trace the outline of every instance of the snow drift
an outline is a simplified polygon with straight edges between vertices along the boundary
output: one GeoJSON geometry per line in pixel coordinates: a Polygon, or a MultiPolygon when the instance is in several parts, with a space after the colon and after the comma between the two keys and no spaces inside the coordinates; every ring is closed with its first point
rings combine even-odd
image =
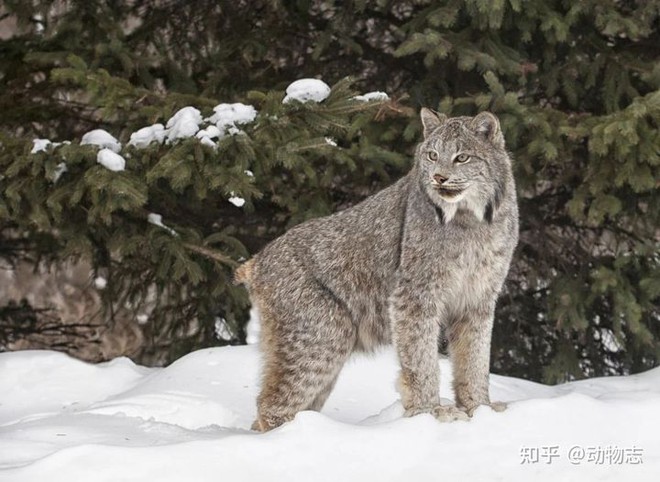
{"type": "MultiPolygon", "coordinates": [[[[189,354],[165,369],[143,368],[124,358],[93,366],[54,352],[31,351],[0,354],[0,481],[110,481],[329,480],[430,480],[655,480],[660,472],[660,368],[635,376],[586,380],[553,387],[491,374],[491,398],[510,402],[509,409],[501,414],[482,406],[471,421],[442,424],[427,415],[401,419],[402,409],[394,384],[398,368],[394,351],[386,350],[371,356],[357,356],[346,365],[335,389],[322,413],[303,412],[292,422],[264,435],[248,431],[255,414],[255,399],[258,389],[259,356],[255,345],[202,350],[189,354]],[[594,454],[615,448],[627,451],[621,460],[594,454]],[[584,449],[582,459],[569,455],[574,446],[584,449]]],[[[441,393],[448,404],[452,396],[449,362],[441,360],[441,393]]]]}

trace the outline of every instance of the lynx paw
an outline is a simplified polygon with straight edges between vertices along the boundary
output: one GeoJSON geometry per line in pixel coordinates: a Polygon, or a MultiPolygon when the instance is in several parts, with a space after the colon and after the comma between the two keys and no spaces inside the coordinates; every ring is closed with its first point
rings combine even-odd
{"type": "Polygon", "coordinates": [[[413,408],[405,411],[404,416],[411,417],[423,413],[429,413],[435,417],[439,422],[450,422],[458,420],[468,421],[469,417],[466,412],[453,405],[448,405],[444,406],[439,405],[429,408],[413,408]]]}
{"type": "MultiPolygon", "coordinates": [[[[489,406],[494,412],[502,412],[507,409],[507,404],[504,402],[492,402],[482,405],[489,406]]],[[[467,414],[472,417],[474,413],[481,405],[478,405],[473,407],[464,409],[467,414]]]]}
{"type": "Polygon", "coordinates": [[[506,402],[491,402],[489,406],[496,412],[502,412],[508,408],[508,406],[506,402]]]}
{"type": "Polygon", "coordinates": [[[469,420],[468,414],[464,411],[457,407],[452,405],[442,406],[438,405],[432,409],[431,413],[435,418],[441,422],[452,422],[458,420],[466,421],[469,420]]]}

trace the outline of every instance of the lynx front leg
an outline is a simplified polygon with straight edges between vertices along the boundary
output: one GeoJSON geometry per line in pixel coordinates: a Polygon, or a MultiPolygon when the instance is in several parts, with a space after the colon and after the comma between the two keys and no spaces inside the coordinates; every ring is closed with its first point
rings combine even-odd
{"type": "Polygon", "coordinates": [[[489,372],[491,337],[493,323],[494,307],[480,310],[474,310],[455,320],[451,325],[449,331],[449,349],[453,367],[453,384],[457,406],[471,416],[479,405],[488,405],[497,411],[503,411],[507,406],[501,402],[496,402],[491,404],[489,396],[489,372]]]}
{"type": "Polygon", "coordinates": [[[453,407],[440,406],[439,399],[438,352],[439,323],[435,314],[419,300],[399,297],[395,297],[391,300],[390,311],[393,339],[399,358],[401,366],[399,381],[399,389],[406,416],[412,416],[422,413],[432,413],[439,421],[450,421],[468,418],[465,413],[453,407]]]}
{"type": "Polygon", "coordinates": [[[427,412],[439,404],[439,394],[438,363],[436,333],[434,327],[437,323],[430,320],[414,320],[402,318],[394,327],[393,336],[401,366],[401,370],[399,378],[399,389],[402,398],[402,402],[407,415],[413,415],[418,413],[427,412]]]}

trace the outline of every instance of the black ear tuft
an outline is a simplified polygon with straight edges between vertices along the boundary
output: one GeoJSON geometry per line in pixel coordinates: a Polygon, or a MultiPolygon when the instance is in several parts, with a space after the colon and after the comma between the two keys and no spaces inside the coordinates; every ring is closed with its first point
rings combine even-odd
{"type": "Polygon", "coordinates": [[[447,119],[446,115],[437,113],[427,108],[422,108],[420,114],[421,119],[423,126],[423,135],[424,139],[428,138],[428,137],[434,130],[442,125],[447,119]]]}
{"type": "Polygon", "coordinates": [[[499,122],[496,116],[489,112],[482,112],[473,118],[470,124],[473,131],[482,136],[498,147],[504,148],[504,139],[501,131],[499,122]]]}

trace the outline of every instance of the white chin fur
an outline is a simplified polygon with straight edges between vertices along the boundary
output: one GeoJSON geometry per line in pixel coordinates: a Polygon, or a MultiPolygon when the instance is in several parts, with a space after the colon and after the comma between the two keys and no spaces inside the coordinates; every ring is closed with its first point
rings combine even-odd
{"type": "Polygon", "coordinates": [[[479,220],[483,220],[484,214],[484,207],[480,200],[472,196],[468,195],[469,188],[458,195],[453,197],[445,196],[438,192],[436,193],[443,203],[440,207],[442,208],[444,217],[444,222],[448,223],[452,221],[459,209],[471,211],[479,220]]]}

